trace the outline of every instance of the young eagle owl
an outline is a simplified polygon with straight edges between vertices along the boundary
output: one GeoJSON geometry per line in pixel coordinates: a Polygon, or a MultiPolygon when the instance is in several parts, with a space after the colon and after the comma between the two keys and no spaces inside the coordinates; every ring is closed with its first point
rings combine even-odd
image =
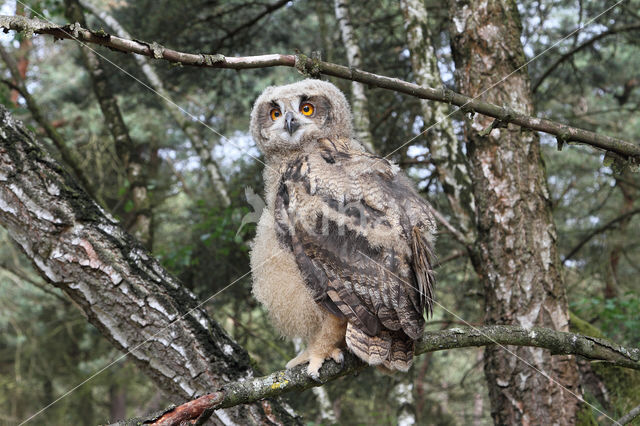
{"type": "Polygon", "coordinates": [[[353,137],[351,112],[345,97],[332,83],[309,79],[294,84],[267,88],[255,102],[251,115],[251,132],[266,161],[264,176],[266,192],[266,207],[261,215],[251,253],[254,295],[266,308],[276,327],[287,337],[305,339],[307,349],[287,363],[287,368],[308,362],[307,372],[315,379],[325,359],[343,360],[344,345],[369,365],[381,365],[391,370],[406,371],[412,364],[415,340],[421,336],[424,328],[424,310],[431,311],[434,279],[431,269],[435,224],[428,207],[399,169],[385,159],[367,153],[353,137]]]}

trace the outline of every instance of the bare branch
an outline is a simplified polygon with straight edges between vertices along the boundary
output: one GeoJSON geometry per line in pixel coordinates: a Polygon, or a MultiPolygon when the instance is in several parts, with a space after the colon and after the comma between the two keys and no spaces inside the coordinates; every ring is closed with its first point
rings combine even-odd
{"type": "Polygon", "coordinates": [[[614,27],[594,36],[567,52],[563,55],[556,59],[556,61],[552,63],[532,87],[532,92],[535,93],[545,79],[562,63],[580,51],[592,45],[599,40],[611,35],[629,31],[640,30],[640,23],[636,23],[630,25],[614,27]]]}
{"type": "MultiPolygon", "coordinates": [[[[550,350],[553,355],[567,354],[576,355],[592,360],[602,360],[614,365],[640,370],[640,348],[625,348],[606,340],[577,334],[536,327],[529,329],[511,325],[493,325],[476,327],[460,327],[444,330],[425,332],[421,340],[416,343],[416,354],[420,354],[451,349],[484,346],[493,344],[536,347],[550,350]]],[[[292,369],[279,371],[263,377],[231,383],[214,392],[146,419],[133,419],[124,424],[133,424],[143,421],[157,425],[176,425],[183,421],[198,419],[203,420],[211,410],[230,407],[284,394],[295,391],[299,392],[315,386],[319,386],[343,376],[352,374],[367,367],[353,355],[348,354],[343,365],[327,360],[320,371],[320,378],[316,381],[306,374],[306,366],[298,366],[292,369]]]]}
{"type": "Polygon", "coordinates": [[[568,260],[575,256],[580,249],[595,236],[611,228],[620,222],[636,214],[640,213],[640,208],[638,208],[627,212],[594,229],[586,236],[564,257],[562,261],[563,264],[568,260]]]}
{"type": "Polygon", "coordinates": [[[218,54],[194,54],[181,52],[166,48],[156,43],[149,43],[112,36],[101,31],[96,32],[85,29],[76,24],[70,25],[58,25],[19,16],[0,15],[0,28],[39,34],[47,34],[59,39],[76,39],[83,42],[102,45],[121,52],[138,54],[190,66],[233,69],[247,69],[280,66],[295,67],[304,74],[313,75],[323,74],[363,83],[420,98],[449,103],[460,107],[463,112],[475,112],[498,119],[504,123],[512,123],[522,127],[554,135],[564,142],[573,142],[585,144],[615,153],[624,157],[640,161],[640,146],[624,140],[573,127],[546,119],[534,117],[515,111],[508,107],[503,107],[463,95],[444,88],[423,87],[394,78],[379,75],[331,63],[315,60],[301,54],[293,55],[276,54],[242,57],[228,57],[218,54]]]}

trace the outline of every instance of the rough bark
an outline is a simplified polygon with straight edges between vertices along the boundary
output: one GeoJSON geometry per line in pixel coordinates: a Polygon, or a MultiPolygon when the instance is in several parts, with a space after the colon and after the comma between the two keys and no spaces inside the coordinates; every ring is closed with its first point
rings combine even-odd
{"type": "MultiPolygon", "coordinates": [[[[370,152],[375,152],[370,126],[368,102],[365,90],[364,84],[354,81],[351,83],[351,89],[352,95],[351,104],[354,120],[354,128],[358,139],[365,147],[370,152]]],[[[362,57],[358,41],[355,35],[353,26],[350,15],[348,0],[334,0],[334,6],[336,19],[341,33],[341,37],[347,54],[348,66],[354,68],[362,68],[362,57]]]]}
{"type": "MultiPolygon", "coordinates": [[[[555,227],[552,219],[548,189],[540,152],[538,135],[528,130],[511,126],[483,132],[492,123],[484,116],[476,115],[466,126],[465,130],[478,217],[478,258],[475,262],[484,284],[487,324],[516,324],[528,328],[535,326],[564,331],[568,330],[569,316],[564,284],[557,252],[555,227]]],[[[486,0],[480,1],[452,0],[451,37],[459,90],[495,104],[508,104],[528,114],[533,111],[530,85],[520,38],[521,30],[517,8],[514,0],[486,0]],[[501,81],[499,85],[485,93],[485,89],[501,81]]],[[[498,424],[530,424],[544,418],[547,424],[574,424],[579,402],[575,395],[581,397],[576,360],[570,356],[551,357],[547,352],[537,348],[509,348],[518,358],[501,348],[492,346],[485,350],[485,374],[488,384],[494,421],[498,424]],[[561,386],[535,371],[527,363],[553,377],[561,386]]]]}
{"type": "Polygon", "coordinates": [[[559,145],[570,142],[581,143],[613,153],[636,164],[640,162],[640,146],[635,143],[577,128],[545,119],[535,117],[516,110],[508,104],[500,106],[496,104],[456,93],[445,88],[424,87],[394,78],[383,76],[352,68],[313,59],[301,54],[293,55],[273,54],[243,57],[228,57],[218,54],[196,54],[181,52],[166,48],[159,44],[127,39],[107,34],[103,31],[94,32],[83,28],[78,25],[58,25],[24,17],[0,15],[0,28],[38,34],[48,34],[60,39],[73,39],[88,43],[106,46],[114,50],[126,53],[132,53],[189,66],[232,69],[250,69],[280,66],[295,67],[304,74],[315,76],[322,74],[332,76],[394,91],[423,99],[427,99],[459,106],[463,112],[474,112],[498,119],[493,124],[512,123],[525,128],[550,134],[558,137],[559,145]]]}
{"type": "MultiPolygon", "coordinates": [[[[422,100],[421,105],[424,121],[424,125],[427,129],[426,138],[432,163],[435,167],[437,175],[449,202],[458,228],[469,246],[475,239],[475,204],[467,162],[462,150],[462,144],[457,139],[453,128],[453,124],[446,104],[440,103],[434,103],[422,100]]],[[[428,24],[428,14],[423,0],[402,0],[401,4],[414,76],[418,85],[425,87],[435,87],[442,86],[435,50],[431,42],[431,36],[428,24]]]]}
{"type": "MultiPolygon", "coordinates": [[[[226,207],[231,204],[226,185],[226,183],[222,177],[217,163],[212,155],[211,150],[206,142],[192,126],[193,123],[186,118],[182,109],[172,101],[169,93],[147,57],[135,54],[134,58],[153,89],[165,102],[164,104],[168,113],[182,130],[189,140],[193,148],[197,153],[211,183],[222,204],[226,207]]],[[[133,37],[125,30],[113,16],[98,8],[92,3],[86,0],[79,0],[80,5],[104,22],[108,26],[120,37],[130,39],[133,37]]]]}
{"type": "MultiPolygon", "coordinates": [[[[592,360],[607,360],[610,364],[640,370],[640,348],[625,348],[602,339],[536,327],[529,329],[517,326],[499,326],[461,327],[436,331],[427,331],[416,344],[416,354],[459,348],[499,345],[508,345],[529,346],[548,349],[553,354],[576,354],[592,360]]],[[[360,371],[368,366],[348,352],[342,365],[329,360],[324,363],[320,371],[320,377],[316,380],[306,374],[306,368],[303,364],[288,370],[274,372],[266,376],[228,384],[217,391],[177,407],[172,407],[144,418],[133,419],[123,423],[127,425],[136,425],[142,422],[159,425],[177,425],[185,421],[208,416],[208,410],[229,407],[291,392],[299,392],[360,371]]],[[[533,424],[539,423],[537,419],[533,419],[533,424]]]]}
{"type": "MultiPolygon", "coordinates": [[[[115,144],[115,150],[125,170],[128,183],[127,199],[133,204],[130,212],[122,211],[123,216],[127,218],[128,228],[138,240],[150,248],[152,243],[152,226],[151,203],[147,187],[147,177],[146,168],[139,149],[133,142],[123,118],[116,98],[113,93],[108,82],[106,70],[99,57],[89,47],[80,45],[80,49],[83,62],[92,82],[93,90],[115,144]]],[[[65,0],[65,13],[67,18],[82,25],[86,26],[83,12],[77,0],[65,0]]]]}
{"type": "MultiPolygon", "coordinates": [[[[63,290],[83,311],[89,320],[114,346],[123,351],[164,391],[177,402],[202,395],[231,381],[251,378],[253,374],[246,351],[235,343],[198,305],[195,296],[171,277],[151,255],[96,204],[54,160],[46,154],[21,123],[16,120],[0,105],[0,223],[32,261],[36,269],[47,281],[63,290]]],[[[288,423],[295,421],[276,401],[263,402],[217,412],[219,422],[240,424],[277,422],[288,423]]]]}

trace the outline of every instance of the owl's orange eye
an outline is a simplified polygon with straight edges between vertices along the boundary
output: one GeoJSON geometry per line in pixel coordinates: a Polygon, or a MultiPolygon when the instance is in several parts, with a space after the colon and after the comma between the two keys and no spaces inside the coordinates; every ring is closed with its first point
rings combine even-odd
{"type": "Polygon", "coordinates": [[[277,108],[273,108],[270,112],[270,116],[273,121],[274,121],[281,116],[281,111],[277,108]]]}
{"type": "Polygon", "coordinates": [[[305,103],[300,106],[300,111],[303,115],[308,116],[312,115],[314,111],[314,108],[312,104],[308,103],[305,103]]]}

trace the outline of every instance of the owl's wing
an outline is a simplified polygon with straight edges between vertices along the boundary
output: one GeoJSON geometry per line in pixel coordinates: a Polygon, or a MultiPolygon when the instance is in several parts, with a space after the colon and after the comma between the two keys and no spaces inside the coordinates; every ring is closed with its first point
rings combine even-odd
{"type": "Polygon", "coordinates": [[[397,168],[385,159],[350,149],[347,142],[323,140],[318,141],[319,150],[301,156],[287,165],[282,175],[275,203],[276,229],[281,242],[292,250],[305,281],[316,301],[336,315],[347,317],[350,323],[370,336],[377,336],[382,330],[401,331],[414,340],[422,334],[424,324],[423,311],[432,309],[433,283],[431,244],[436,229],[428,207],[397,168]]]}

